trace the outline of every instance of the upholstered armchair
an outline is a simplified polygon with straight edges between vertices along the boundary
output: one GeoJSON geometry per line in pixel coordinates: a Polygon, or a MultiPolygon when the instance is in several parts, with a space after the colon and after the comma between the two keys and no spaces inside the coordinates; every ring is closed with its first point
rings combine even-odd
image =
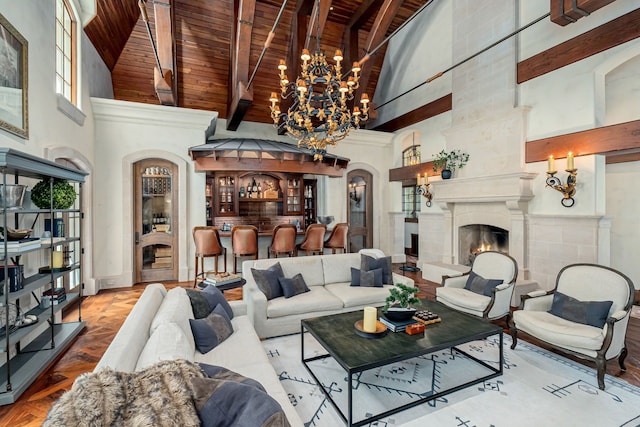
{"type": "Polygon", "coordinates": [[[436,300],[456,310],[490,320],[506,317],[507,324],[509,324],[510,314],[510,303],[514,289],[518,271],[517,261],[509,255],[494,251],[480,252],[475,258],[471,270],[461,276],[452,277],[443,275],[442,286],[436,289],[436,300]]]}
{"type": "Polygon", "coordinates": [[[520,310],[514,312],[513,323],[510,328],[513,341],[511,348],[515,348],[518,334],[522,332],[557,349],[572,355],[595,362],[597,370],[597,378],[599,389],[604,390],[604,376],[606,372],[606,361],[617,357],[621,370],[625,372],[624,360],[627,354],[625,339],[627,327],[633,301],[634,287],[630,279],[622,273],[608,267],[592,264],[573,264],[563,268],[557,276],[555,288],[550,291],[535,291],[521,297],[520,310]]]}

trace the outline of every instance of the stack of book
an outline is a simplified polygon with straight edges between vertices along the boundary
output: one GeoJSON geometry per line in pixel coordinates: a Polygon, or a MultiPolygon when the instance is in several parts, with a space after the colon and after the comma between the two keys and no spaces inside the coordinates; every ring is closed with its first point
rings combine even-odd
{"type": "Polygon", "coordinates": [[[242,280],[242,276],[238,274],[226,273],[221,273],[217,274],[208,274],[204,280],[203,283],[208,285],[219,286],[232,283],[238,282],[242,280]]]}
{"type": "Polygon", "coordinates": [[[404,332],[408,326],[414,324],[419,322],[413,318],[403,321],[393,321],[383,316],[380,316],[379,321],[388,327],[387,328],[393,332],[404,332]]]}
{"type": "Polygon", "coordinates": [[[152,264],[151,268],[172,268],[172,247],[156,247],[154,254],[154,261],[152,264]]]}
{"type": "Polygon", "coordinates": [[[6,241],[7,247],[7,252],[21,252],[40,248],[41,244],[40,238],[34,237],[32,238],[26,238],[18,240],[12,241],[6,241]]]}
{"type": "Polygon", "coordinates": [[[43,292],[42,299],[48,299],[52,305],[56,305],[61,303],[66,300],[66,296],[65,289],[62,287],[51,289],[47,289],[43,292]]]}

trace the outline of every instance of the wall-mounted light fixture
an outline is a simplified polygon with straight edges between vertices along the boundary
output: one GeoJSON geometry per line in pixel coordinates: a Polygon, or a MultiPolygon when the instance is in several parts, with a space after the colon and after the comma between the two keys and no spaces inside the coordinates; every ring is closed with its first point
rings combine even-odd
{"type": "Polygon", "coordinates": [[[575,201],[573,197],[576,192],[577,174],[577,170],[574,166],[574,157],[572,152],[567,153],[567,167],[565,171],[569,174],[566,181],[566,184],[563,184],[561,179],[555,176],[557,172],[555,168],[555,160],[553,156],[549,156],[548,163],[548,167],[546,183],[548,187],[555,189],[563,194],[563,198],[561,202],[564,207],[571,207],[574,205],[575,201]]]}
{"type": "Polygon", "coordinates": [[[421,177],[418,172],[417,177],[416,193],[425,197],[426,199],[426,206],[431,208],[432,202],[431,202],[433,195],[429,192],[431,185],[429,182],[427,173],[424,174],[421,182],[421,177]]]}
{"type": "Polygon", "coordinates": [[[355,207],[360,207],[361,197],[362,196],[358,194],[357,188],[357,184],[355,182],[351,182],[350,184],[349,182],[349,196],[351,200],[355,202],[355,207]]]}

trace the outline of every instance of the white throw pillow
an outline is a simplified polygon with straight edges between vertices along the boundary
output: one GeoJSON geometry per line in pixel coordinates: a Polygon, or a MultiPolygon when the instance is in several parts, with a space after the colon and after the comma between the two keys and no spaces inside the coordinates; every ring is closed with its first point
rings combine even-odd
{"type": "Polygon", "coordinates": [[[188,339],[191,351],[195,353],[195,342],[192,335],[189,320],[194,318],[190,300],[184,288],[178,287],[170,290],[165,297],[152,322],[149,333],[153,334],[155,330],[160,324],[167,323],[175,323],[182,328],[183,332],[188,339]]]}
{"type": "Polygon", "coordinates": [[[138,359],[135,370],[138,371],[148,367],[158,362],[165,360],[185,359],[193,362],[194,352],[190,349],[190,345],[182,329],[176,323],[161,323],[155,330],[145,345],[138,359]]]}

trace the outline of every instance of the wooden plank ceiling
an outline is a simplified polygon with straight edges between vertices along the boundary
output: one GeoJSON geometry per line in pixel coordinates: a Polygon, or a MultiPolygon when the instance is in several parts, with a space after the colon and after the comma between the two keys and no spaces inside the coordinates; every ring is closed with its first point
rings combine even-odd
{"type": "MultiPolygon", "coordinates": [[[[237,110],[237,100],[231,109],[233,94],[232,81],[246,80],[247,66],[232,66],[234,43],[239,39],[240,60],[248,58],[248,74],[253,73],[264,45],[282,5],[282,0],[243,0],[245,12],[248,3],[254,4],[253,22],[242,21],[242,25],[251,25],[250,42],[244,42],[237,36],[239,0],[170,0],[173,11],[176,65],[174,85],[177,89],[177,105],[181,107],[217,111],[220,117],[229,119],[230,111],[237,110]]],[[[106,64],[111,69],[115,99],[160,105],[154,86],[155,57],[136,0],[97,0],[97,17],[85,27],[85,31],[106,64]]],[[[351,62],[359,60],[381,40],[413,15],[428,0],[322,0],[324,7],[329,1],[331,7],[321,34],[321,48],[330,59],[338,47],[344,51],[344,68],[350,68],[351,62]]],[[[269,113],[268,100],[271,92],[279,88],[277,65],[280,59],[287,59],[289,67],[289,79],[293,78],[292,68],[297,64],[313,5],[313,0],[289,0],[271,43],[251,85],[248,106],[239,119],[256,122],[272,123],[269,113]]],[[[362,66],[369,74],[365,92],[373,97],[386,50],[382,48],[362,66]]],[[[156,41],[154,8],[151,0],[146,0],[150,24],[156,41]]],[[[311,37],[310,50],[315,50],[315,40],[311,37]]]]}

